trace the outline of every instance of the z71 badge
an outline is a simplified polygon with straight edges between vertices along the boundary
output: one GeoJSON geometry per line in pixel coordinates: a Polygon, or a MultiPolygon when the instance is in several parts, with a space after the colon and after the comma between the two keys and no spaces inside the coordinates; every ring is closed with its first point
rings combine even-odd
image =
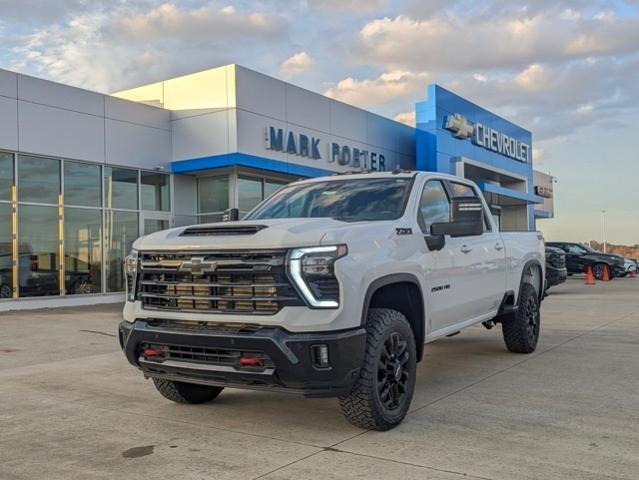
{"type": "Polygon", "coordinates": [[[403,235],[412,235],[412,228],[396,228],[396,233],[398,236],[403,235]]]}

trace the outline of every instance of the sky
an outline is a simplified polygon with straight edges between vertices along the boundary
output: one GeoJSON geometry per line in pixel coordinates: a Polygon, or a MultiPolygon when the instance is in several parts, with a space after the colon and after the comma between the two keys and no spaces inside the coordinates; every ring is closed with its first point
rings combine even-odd
{"type": "Polygon", "coordinates": [[[0,67],[106,93],[233,62],[406,123],[414,122],[414,104],[425,99],[428,83],[438,83],[532,131],[534,168],[555,174],[555,218],[537,222],[547,240],[602,240],[602,210],[606,210],[606,233],[609,243],[639,244],[639,46],[639,0],[331,0],[181,1],[167,2],[152,0],[0,0],[0,67]]]}

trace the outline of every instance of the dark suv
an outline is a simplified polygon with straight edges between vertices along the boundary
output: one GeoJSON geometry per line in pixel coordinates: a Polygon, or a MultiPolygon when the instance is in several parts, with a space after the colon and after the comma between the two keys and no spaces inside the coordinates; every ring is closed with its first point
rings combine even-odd
{"type": "Polygon", "coordinates": [[[602,280],[604,273],[604,269],[607,267],[611,277],[618,277],[623,275],[625,271],[624,262],[624,258],[618,255],[604,253],[596,251],[587,246],[578,243],[562,242],[547,242],[547,246],[559,248],[565,252],[566,256],[566,267],[569,274],[584,273],[589,265],[591,268],[596,279],[602,280]]]}
{"type": "Polygon", "coordinates": [[[546,245],[545,249],[546,257],[546,274],[547,288],[557,285],[566,281],[567,276],[566,259],[566,253],[561,249],[546,245]]]}

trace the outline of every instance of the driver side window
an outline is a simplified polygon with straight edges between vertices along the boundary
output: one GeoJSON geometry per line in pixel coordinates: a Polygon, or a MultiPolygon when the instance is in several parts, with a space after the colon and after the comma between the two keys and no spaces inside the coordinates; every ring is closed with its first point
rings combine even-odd
{"type": "Polygon", "coordinates": [[[425,185],[423,189],[419,205],[418,222],[422,230],[426,234],[430,234],[430,228],[433,223],[446,222],[450,222],[450,203],[442,182],[438,180],[430,180],[425,185]]]}

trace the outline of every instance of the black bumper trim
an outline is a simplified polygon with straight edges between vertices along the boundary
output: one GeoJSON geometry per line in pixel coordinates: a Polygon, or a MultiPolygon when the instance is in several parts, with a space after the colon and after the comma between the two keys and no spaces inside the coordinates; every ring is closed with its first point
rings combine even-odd
{"type": "Polygon", "coordinates": [[[349,392],[363,362],[366,340],[366,331],[362,328],[338,332],[292,333],[280,328],[265,327],[253,332],[217,332],[213,329],[181,329],[177,327],[165,328],[143,320],[137,320],[133,323],[124,321],[118,326],[121,346],[129,362],[141,370],[147,376],[211,385],[256,389],[282,390],[314,397],[339,396],[349,392]],[[139,352],[141,343],[153,343],[263,352],[268,355],[274,364],[274,369],[263,372],[236,369],[232,367],[200,364],[196,366],[189,362],[175,361],[168,362],[140,361],[139,352]],[[329,349],[330,367],[321,369],[313,365],[310,346],[325,343],[329,349]]]}

